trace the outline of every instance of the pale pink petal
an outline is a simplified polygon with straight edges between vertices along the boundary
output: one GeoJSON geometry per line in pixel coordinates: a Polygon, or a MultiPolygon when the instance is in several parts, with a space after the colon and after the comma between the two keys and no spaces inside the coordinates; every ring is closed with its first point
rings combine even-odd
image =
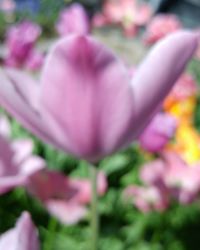
{"type": "Polygon", "coordinates": [[[5,136],[3,137],[9,138],[11,134],[11,129],[10,122],[6,116],[2,115],[0,115],[0,135],[5,136]]]}
{"type": "Polygon", "coordinates": [[[59,200],[48,200],[45,204],[50,214],[56,217],[61,223],[68,224],[74,224],[76,223],[84,217],[86,216],[87,212],[86,208],[84,206],[80,205],[77,203],[69,203],[65,201],[59,200]]]}
{"type": "Polygon", "coordinates": [[[39,246],[38,233],[36,229],[31,220],[30,215],[26,212],[24,212],[19,219],[16,224],[15,228],[14,228],[3,234],[0,238],[0,250],[6,250],[4,249],[11,250],[39,250],[40,248],[39,246]]]}
{"type": "Polygon", "coordinates": [[[30,156],[33,150],[33,141],[29,139],[19,139],[12,142],[12,148],[15,154],[14,157],[13,161],[17,164],[19,164],[23,161],[29,156],[30,156]]]}
{"type": "Polygon", "coordinates": [[[137,133],[137,129],[138,127],[138,132],[142,130],[147,123],[151,118],[154,113],[159,107],[159,102],[160,104],[178,78],[185,67],[188,61],[194,53],[197,47],[199,40],[199,34],[187,31],[183,31],[169,36],[157,44],[137,70],[133,78],[134,99],[135,103],[134,124],[135,128],[134,133],[137,133]]]}
{"type": "Polygon", "coordinates": [[[6,69],[4,70],[0,69],[1,82],[0,87],[0,103],[3,107],[20,121],[25,127],[38,136],[42,139],[54,145],[57,145],[58,148],[63,148],[57,141],[58,133],[56,134],[56,138],[53,139],[53,135],[51,131],[50,133],[48,128],[50,121],[44,122],[42,117],[38,110],[40,105],[39,103],[40,89],[39,83],[37,82],[27,74],[21,72],[13,69],[6,69]]]}

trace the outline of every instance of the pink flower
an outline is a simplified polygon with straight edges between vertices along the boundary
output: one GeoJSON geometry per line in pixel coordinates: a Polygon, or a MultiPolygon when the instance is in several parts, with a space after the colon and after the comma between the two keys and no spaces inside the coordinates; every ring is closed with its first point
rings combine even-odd
{"type": "Polygon", "coordinates": [[[24,63],[24,62],[27,58],[32,50],[41,32],[41,27],[36,24],[29,21],[25,21],[23,22],[12,26],[8,29],[6,37],[6,45],[8,49],[8,59],[7,59],[9,62],[12,61],[19,66],[24,63]]]}
{"type": "Polygon", "coordinates": [[[75,3],[73,4],[72,4],[67,8],[63,10],[60,14],[59,20],[58,21],[56,25],[56,29],[59,35],[62,36],[68,35],[73,33],[80,34],[88,34],[90,30],[90,28],[89,19],[85,10],[81,4],[75,3]]]}
{"type": "Polygon", "coordinates": [[[75,35],[69,36],[56,43],[47,58],[42,73],[40,85],[28,75],[19,71],[5,68],[1,70],[0,99],[0,104],[19,120],[23,125],[46,142],[52,144],[59,149],[90,162],[95,162],[108,155],[128,145],[139,135],[158,109],[162,101],[178,78],[195,51],[198,44],[199,34],[191,32],[183,31],[170,36],[162,41],[154,48],[146,59],[137,70],[132,79],[128,70],[120,60],[101,44],[91,37],[75,35]]]}
{"type": "Polygon", "coordinates": [[[144,187],[136,186],[133,185],[128,187],[127,188],[124,193],[125,197],[130,201],[141,211],[145,213],[154,210],[158,211],[162,211],[166,209],[168,205],[168,196],[164,193],[160,189],[155,186],[144,187]]]}
{"type": "Polygon", "coordinates": [[[194,166],[190,166],[185,163],[178,155],[172,152],[164,152],[163,155],[163,159],[156,160],[146,164],[142,167],[140,175],[141,179],[146,185],[150,186],[154,186],[158,188],[158,189],[162,191],[164,190],[170,194],[170,196],[176,198],[180,202],[184,204],[194,201],[197,197],[200,191],[200,165],[198,164],[194,166]]]}
{"type": "Polygon", "coordinates": [[[171,153],[167,153],[164,155],[166,162],[168,165],[167,173],[164,176],[165,185],[172,189],[172,195],[176,197],[178,201],[184,204],[189,203],[195,200],[197,197],[200,191],[200,165],[198,164],[194,166],[188,166],[178,155],[171,153]]]}
{"type": "Polygon", "coordinates": [[[139,144],[140,142],[141,147],[149,152],[157,152],[161,151],[164,147],[174,135],[176,130],[177,124],[176,120],[172,115],[165,113],[158,113],[152,120],[149,124],[148,126],[143,132],[139,139],[139,144]]]}
{"type": "MultiPolygon", "coordinates": [[[[77,222],[81,219],[87,214],[87,210],[85,205],[90,202],[91,198],[91,186],[89,180],[83,179],[73,179],[65,177],[64,175],[58,172],[45,169],[35,173],[29,178],[29,182],[27,184],[27,188],[29,192],[41,200],[46,207],[50,214],[51,214],[57,218],[63,223],[68,224],[73,224],[77,222]]],[[[99,195],[103,195],[106,191],[107,187],[107,182],[106,178],[104,174],[100,172],[98,176],[97,187],[97,191],[99,195]]]]}
{"type": "Polygon", "coordinates": [[[41,158],[31,155],[32,151],[32,142],[28,140],[18,140],[13,143],[9,143],[7,139],[1,136],[0,137],[0,194],[5,193],[18,186],[24,186],[26,183],[30,175],[39,170],[43,168],[45,164],[41,158]]]}
{"type": "Polygon", "coordinates": [[[31,218],[28,212],[23,212],[21,216],[18,220],[15,227],[11,229],[2,235],[0,237],[0,250],[6,250],[4,249],[11,250],[38,250],[40,249],[38,237],[38,233],[35,227],[32,222],[31,218]]]}
{"type": "Polygon", "coordinates": [[[181,29],[182,29],[182,25],[178,18],[175,15],[171,14],[167,15],[161,14],[156,16],[149,22],[145,35],[145,43],[150,44],[152,44],[156,42],[166,36],[172,33],[181,29]]]}

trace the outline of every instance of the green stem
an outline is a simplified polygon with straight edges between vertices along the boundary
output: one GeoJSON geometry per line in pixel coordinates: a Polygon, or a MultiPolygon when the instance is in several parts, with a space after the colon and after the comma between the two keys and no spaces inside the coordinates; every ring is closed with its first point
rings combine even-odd
{"type": "Polygon", "coordinates": [[[98,203],[97,186],[97,176],[98,172],[96,167],[94,166],[90,166],[91,172],[91,181],[92,193],[91,210],[91,250],[98,250],[98,246],[99,228],[99,220],[98,207],[98,203]]]}

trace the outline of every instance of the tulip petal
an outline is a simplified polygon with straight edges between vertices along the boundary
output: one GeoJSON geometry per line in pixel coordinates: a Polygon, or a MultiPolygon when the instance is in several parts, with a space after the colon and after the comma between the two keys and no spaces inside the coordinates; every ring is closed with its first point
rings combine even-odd
{"type": "Polygon", "coordinates": [[[0,85],[0,104],[9,112],[22,123],[25,127],[45,141],[56,146],[61,149],[64,149],[60,144],[54,140],[57,140],[53,138],[48,130],[48,122],[44,123],[44,122],[39,111],[39,94],[40,90],[39,88],[39,84],[32,79],[29,75],[13,69],[0,69],[1,84],[0,85]]]}
{"type": "Polygon", "coordinates": [[[129,123],[133,107],[133,95],[130,83],[130,76],[122,63],[109,51],[102,45],[90,37],[74,35],[63,39],[53,48],[47,59],[42,78],[42,98],[44,107],[59,125],[64,134],[67,134],[70,144],[73,148],[73,153],[88,160],[94,160],[115,150],[122,142],[123,135],[126,130],[129,123]]]}
{"type": "Polygon", "coordinates": [[[16,227],[10,230],[3,234],[0,238],[0,250],[6,250],[4,249],[11,250],[39,250],[39,244],[37,232],[31,220],[30,215],[26,212],[24,212],[17,222],[16,227]]]}
{"type": "Polygon", "coordinates": [[[60,220],[61,223],[68,224],[74,224],[76,223],[86,215],[87,211],[85,207],[76,203],[70,203],[60,200],[49,200],[46,204],[48,210],[50,214],[51,214],[60,220]]]}
{"type": "Polygon", "coordinates": [[[197,47],[199,38],[199,34],[197,33],[186,31],[182,31],[173,34],[164,39],[156,45],[139,68],[135,74],[132,82],[134,90],[135,98],[135,103],[134,126],[140,128],[139,131],[140,131],[145,127],[147,123],[158,108],[158,104],[161,103],[164,98],[168,93],[173,85],[176,81],[184,69],[187,63],[192,57],[197,47]]]}

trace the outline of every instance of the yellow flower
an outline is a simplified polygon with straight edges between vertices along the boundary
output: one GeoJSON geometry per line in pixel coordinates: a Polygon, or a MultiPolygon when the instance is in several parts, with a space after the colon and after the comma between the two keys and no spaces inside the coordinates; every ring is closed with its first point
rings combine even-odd
{"type": "Polygon", "coordinates": [[[174,142],[169,144],[167,148],[174,151],[180,155],[188,164],[193,164],[200,160],[200,136],[195,128],[191,125],[184,123],[182,123],[177,129],[177,130],[174,142]]]}

